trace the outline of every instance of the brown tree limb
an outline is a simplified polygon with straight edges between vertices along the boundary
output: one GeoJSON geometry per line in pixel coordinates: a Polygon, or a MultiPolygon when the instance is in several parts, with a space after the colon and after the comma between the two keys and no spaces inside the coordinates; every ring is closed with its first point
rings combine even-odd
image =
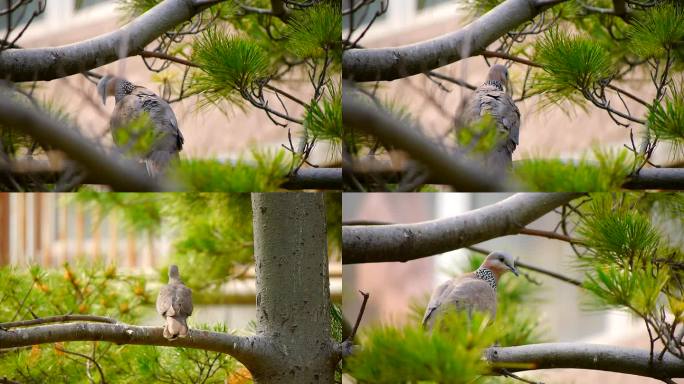
{"type": "Polygon", "coordinates": [[[80,321],[95,322],[117,324],[116,320],[108,317],[89,315],[61,315],[57,316],[42,317],[35,319],[10,322],[0,323],[0,329],[7,330],[11,328],[24,327],[52,323],[60,323],[76,321],[80,321]]]}

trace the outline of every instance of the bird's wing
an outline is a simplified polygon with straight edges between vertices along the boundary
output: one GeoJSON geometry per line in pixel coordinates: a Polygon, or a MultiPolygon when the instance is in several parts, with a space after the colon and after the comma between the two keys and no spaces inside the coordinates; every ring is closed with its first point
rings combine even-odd
{"type": "Polygon", "coordinates": [[[473,105],[473,112],[478,114],[475,116],[481,117],[488,113],[493,117],[499,131],[507,134],[509,138],[516,146],[519,142],[520,112],[510,96],[503,91],[491,85],[484,85],[476,90],[476,101],[473,105]]]}
{"type": "Polygon", "coordinates": [[[186,317],[191,315],[193,311],[192,294],[191,289],[181,283],[176,286],[175,297],[175,302],[177,310],[177,313],[186,317]]]}
{"type": "Polygon", "coordinates": [[[422,325],[426,326],[433,316],[434,312],[439,308],[443,301],[444,293],[448,291],[452,281],[450,280],[443,283],[436,288],[433,292],[431,296],[430,300],[428,304],[422,321],[422,325]]]}
{"type": "Polygon", "coordinates": [[[173,287],[169,286],[170,285],[166,285],[161,287],[157,300],[156,305],[157,312],[162,316],[166,316],[167,311],[172,307],[174,294],[173,287]]]}
{"type": "Polygon", "coordinates": [[[141,110],[149,113],[151,119],[155,126],[157,137],[150,151],[164,151],[172,153],[176,153],[180,151],[184,142],[184,139],[178,127],[177,120],[173,111],[168,103],[154,93],[143,87],[136,87],[131,95],[137,98],[141,110]]]}
{"type": "Polygon", "coordinates": [[[469,277],[464,277],[459,280],[454,282],[452,289],[447,292],[443,299],[443,306],[453,307],[458,310],[467,310],[470,312],[475,311],[487,313],[493,317],[495,316],[497,303],[496,296],[496,291],[486,282],[480,279],[469,277]]]}

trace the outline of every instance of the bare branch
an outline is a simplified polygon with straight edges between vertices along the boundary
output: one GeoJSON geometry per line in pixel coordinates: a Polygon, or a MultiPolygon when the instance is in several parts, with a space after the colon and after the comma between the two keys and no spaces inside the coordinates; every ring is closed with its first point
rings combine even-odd
{"type": "Polygon", "coordinates": [[[3,51],[0,55],[0,71],[6,79],[18,82],[23,81],[50,80],[78,73],[110,63],[125,57],[137,55],[151,42],[168,30],[189,19],[206,7],[204,4],[197,5],[193,0],[165,0],[118,30],[87,40],[73,44],[56,47],[20,49],[10,49],[3,51]]]}
{"type": "Polygon", "coordinates": [[[684,377],[684,362],[668,353],[664,355],[662,360],[656,359],[650,362],[648,351],[639,349],[615,346],[578,343],[544,343],[510,347],[493,347],[485,350],[485,358],[492,364],[498,367],[503,367],[511,371],[518,371],[561,368],[571,368],[597,370],[630,374],[655,378],[659,380],[676,377],[684,377]]]}
{"type": "Polygon", "coordinates": [[[84,321],[93,322],[110,323],[114,324],[118,322],[114,319],[106,317],[90,315],[61,315],[57,316],[51,316],[28,320],[15,321],[15,322],[0,323],[0,329],[7,330],[11,328],[32,326],[41,324],[54,323],[59,323],[75,321],[84,321]]]}
{"type": "Polygon", "coordinates": [[[163,337],[162,333],[163,327],[138,326],[119,323],[115,324],[89,323],[71,323],[69,324],[45,325],[8,331],[0,330],[0,348],[13,348],[48,343],[72,341],[106,341],[118,344],[153,345],[160,346],[193,348],[230,354],[248,367],[271,352],[271,345],[265,338],[258,336],[242,336],[194,329],[190,329],[188,337],[174,340],[169,340],[163,337]]]}
{"type": "Polygon", "coordinates": [[[351,129],[362,130],[374,135],[383,142],[392,145],[409,153],[413,159],[425,164],[432,173],[438,173],[449,184],[462,191],[487,191],[511,189],[513,187],[506,184],[505,177],[491,173],[476,162],[468,160],[456,153],[449,153],[438,146],[429,138],[420,133],[418,129],[409,127],[386,112],[360,101],[346,90],[342,96],[343,112],[343,124],[351,129]]]}
{"type": "Polygon", "coordinates": [[[529,0],[507,0],[462,29],[433,39],[406,46],[388,48],[366,49],[353,49],[343,52],[343,77],[359,82],[383,80],[388,81],[429,71],[477,54],[499,38],[523,23],[535,17],[545,6],[556,4],[567,0],[556,1],[552,4],[529,0]]]}
{"type": "Polygon", "coordinates": [[[77,162],[93,174],[98,174],[106,184],[119,191],[157,191],[162,188],[140,168],[137,163],[113,154],[107,154],[92,142],[80,134],[76,129],[68,127],[37,110],[13,101],[8,98],[0,98],[0,123],[5,126],[23,131],[31,136],[44,145],[64,151],[69,157],[77,162]]]}
{"type": "Polygon", "coordinates": [[[404,262],[461,248],[493,238],[520,233],[523,227],[559,206],[581,195],[573,193],[520,193],[494,204],[448,218],[417,223],[371,226],[342,226],[343,254],[343,264],[399,261],[404,262]]]}

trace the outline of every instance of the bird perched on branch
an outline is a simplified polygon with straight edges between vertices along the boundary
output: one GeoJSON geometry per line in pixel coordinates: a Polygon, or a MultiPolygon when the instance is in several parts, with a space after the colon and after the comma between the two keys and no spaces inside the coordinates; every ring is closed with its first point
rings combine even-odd
{"type": "Polygon", "coordinates": [[[485,165],[496,170],[509,171],[512,165],[512,155],[519,143],[520,112],[509,94],[505,91],[509,83],[508,70],[504,65],[496,64],[490,68],[486,81],[476,89],[469,103],[466,113],[466,123],[471,124],[480,120],[486,115],[490,115],[497,130],[494,144],[484,156],[485,165]]]}
{"type": "Polygon", "coordinates": [[[168,103],[151,91],[141,86],[137,86],[122,78],[114,76],[106,75],[98,81],[97,89],[104,105],[108,96],[114,96],[116,105],[110,120],[110,127],[115,144],[126,153],[143,136],[149,137],[140,153],[141,159],[144,163],[149,175],[156,177],[165,170],[171,160],[178,159],[184,140],[173,111],[168,103]],[[141,119],[144,119],[140,128],[144,132],[131,132],[131,126],[141,119]]]}
{"type": "Polygon", "coordinates": [[[489,254],[477,270],[447,281],[436,288],[431,297],[422,322],[424,328],[431,329],[434,325],[436,318],[451,311],[467,311],[469,318],[474,310],[490,315],[492,322],[496,315],[497,301],[496,289],[499,278],[509,270],[518,276],[518,271],[512,256],[504,252],[496,251],[489,254]]]}
{"type": "Polygon", "coordinates": [[[156,304],[157,311],[166,321],[163,332],[163,336],[170,340],[174,340],[179,337],[187,337],[188,329],[186,319],[193,313],[192,292],[190,288],[186,287],[180,279],[178,267],[175,265],[170,265],[168,273],[169,280],[167,285],[162,287],[159,293],[156,304]]]}

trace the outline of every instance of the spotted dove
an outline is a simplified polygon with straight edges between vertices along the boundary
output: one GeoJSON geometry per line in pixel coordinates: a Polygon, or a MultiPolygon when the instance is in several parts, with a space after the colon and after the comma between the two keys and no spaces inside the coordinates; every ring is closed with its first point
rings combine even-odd
{"type": "Polygon", "coordinates": [[[496,251],[489,254],[477,270],[447,281],[436,288],[431,297],[422,322],[424,328],[432,329],[436,319],[442,315],[451,311],[467,311],[469,317],[474,311],[486,313],[492,322],[496,316],[497,300],[496,289],[498,281],[501,275],[508,271],[512,272],[518,277],[518,272],[513,259],[508,253],[496,251]]]}
{"type": "Polygon", "coordinates": [[[110,127],[116,144],[121,148],[128,144],[119,142],[117,131],[126,126],[138,118],[144,113],[148,114],[154,130],[154,138],[148,151],[143,155],[141,160],[145,164],[148,174],[154,177],[164,172],[171,160],[178,159],[184,142],[183,136],[179,129],[175,114],[168,103],[151,91],[143,87],[135,85],[123,78],[107,75],[98,82],[97,88],[104,105],[108,96],[114,96],[116,105],[110,120],[110,127]]]}
{"type": "Polygon", "coordinates": [[[157,311],[166,321],[163,332],[163,336],[170,340],[174,340],[179,337],[186,337],[188,332],[188,328],[186,320],[192,313],[193,309],[192,298],[192,292],[190,288],[186,287],[180,279],[178,267],[175,265],[170,265],[168,273],[169,279],[167,285],[162,287],[159,293],[156,304],[157,311]]]}
{"type": "Polygon", "coordinates": [[[485,155],[484,159],[486,167],[501,171],[511,170],[512,162],[512,155],[519,143],[520,112],[509,94],[504,91],[504,87],[508,85],[508,70],[504,65],[496,64],[490,68],[486,81],[475,90],[466,112],[467,122],[471,123],[480,119],[486,114],[490,114],[493,119],[499,134],[492,150],[485,155]]]}

